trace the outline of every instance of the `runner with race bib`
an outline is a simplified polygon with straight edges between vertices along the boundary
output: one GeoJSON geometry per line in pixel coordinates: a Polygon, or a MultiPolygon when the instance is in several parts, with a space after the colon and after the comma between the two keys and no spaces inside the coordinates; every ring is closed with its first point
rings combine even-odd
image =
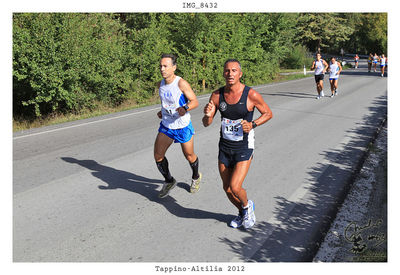
{"type": "Polygon", "coordinates": [[[218,162],[219,171],[223,184],[223,188],[228,198],[231,202],[239,211],[238,216],[230,222],[230,227],[237,228],[243,226],[250,229],[255,223],[256,219],[254,209],[255,209],[253,200],[248,200],[246,191],[242,186],[249,169],[253,157],[254,147],[254,128],[265,123],[272,118],[272,112],[260,94],[251,88],[239,82],[242,75],[241,66],[239,60],[231,59],[225,62],[223,75],[226,82],[226,86],[220,88],[212,93],[209,102],[204,108],[203,126],[208,127],[212,122],[218,109],[221,114],[221,121],[219,147],[218,162]],[[253,121],[253,116],[255,107],[260,112],[261,116],[253,121]]]}

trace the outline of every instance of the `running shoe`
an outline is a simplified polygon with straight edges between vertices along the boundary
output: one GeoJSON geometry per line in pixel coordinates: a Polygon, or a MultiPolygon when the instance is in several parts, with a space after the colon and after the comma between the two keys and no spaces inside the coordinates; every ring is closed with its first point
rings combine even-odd
{"type": "Polygon", "coordinates": [[[321,98],[319,95],[315,98],[318,100],[321,98]]]}
{"type": "Polygon", "coordinates": [[[249,228],[250,228],[255,224],[256,220],[256,219],[254,211],[255,209],[253,201],[249,200],[248,201],[248,207],[243,209],[243,225],[246,229],[249,228]]]}
{"type": "Polygon", "coordinates": [[[193,178],[192,181],[190,189],[190,193],[195,193],[199,190],[200,186],[200,184],[202,177],[202,175],[199,171],[199,178],[195,180],[193,178]]]}
{"type": "Polygon", "coordinates": [[[238,228],[242,226],[243,224],[243,214],[239,212],[238,216],[236,217],[230,222],[230,226],[234,228],[238,228]]]}
{"type": "Polygon", "coordinates": [[[332,98],[334,97],[334,94],[333,94],[329,97],[332,98]]]}
{"type": "Polygon", "coordinates": [[[324,97],[324,93],[325,92],[321,91],[321,97],[324,97]]]}
{"type": "Polygon", "coordinates": [[[336,90],[335,89],[334,95],[337,96],[338,95],[338,91],[336,90]]]}
{"type": "Polygon", "coordinates": [[[167,196],[171,190],[175,187],[177,183],[175,179],[173,177],[173,181],[170,183],[165,182],[160,192],[159,193],[159,198],[163,198],[167,196]]]}

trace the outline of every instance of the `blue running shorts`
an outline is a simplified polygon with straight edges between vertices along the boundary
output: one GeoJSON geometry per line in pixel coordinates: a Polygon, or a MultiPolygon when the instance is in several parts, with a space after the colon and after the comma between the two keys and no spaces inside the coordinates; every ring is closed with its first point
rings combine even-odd
{"type": "Polygon", "coordinates": [[[178,129],[170,129],[164,126],[161,121],[158,131],[158,132],[162,133],[174,140],[174,143],[185,143],[191,140],[192,136],[196,133],[195,132],[191,121],[189,125],[184,128],[178,129]]]}

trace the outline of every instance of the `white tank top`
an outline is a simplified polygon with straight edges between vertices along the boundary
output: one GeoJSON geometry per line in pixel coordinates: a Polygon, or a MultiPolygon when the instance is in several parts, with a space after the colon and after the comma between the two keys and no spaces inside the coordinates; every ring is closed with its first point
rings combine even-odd
{"type": "Polygon", "coordinates": [[[315,75],[321,75],[323,73],[324,65],[322,59],[319,61],[315,60],[315,75]]]}
{"type": "Polygon", "coordinates": [[[381,58],[380,60],[380,64],[383,65],[387,64],[386,63],[386,58],[381,58]]]}
{"type": "Polygon", "coordinates": [[[340,76],[336,73],[338,73],[339,69],[338,63],[336,61],[333,65],[333,63],[330,63],[330,76],[328,77],[336,79],[340,76]]]}
{"type": "Polygon", "coordinates": [[[166,84],[164,79],[160,82],[159,95],[161,100],[162,114],[162,124],[166,127],[170,129],[180,129],[185,127],[189,125],[190,121],[190,115],[188,111],[184,116],[180,116],[176,109],[187,104],[188,100],[183,93],[179,88],[178,84],[181,77],[176,76],[173,82],[169,84],[166,84]]]}

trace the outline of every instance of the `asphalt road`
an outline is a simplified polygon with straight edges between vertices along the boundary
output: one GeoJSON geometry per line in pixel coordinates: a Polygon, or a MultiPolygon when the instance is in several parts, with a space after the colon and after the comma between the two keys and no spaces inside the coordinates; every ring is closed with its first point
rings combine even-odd
{"type": "MultiPolygon", "coordinates": [[[[178,145],[174,144],[167,153],[172,175],[180,182],[167,198],[159,199],[158,194],[163,182],[153,159],[153,145],[159,123],[156,114],[160,106],[153,106],[106,116],[15,133],[13,139],[13,260],[17,262],[162,262],[311,261],[321,238],[346,191],[354,171],[375,131],[387,113],[387,78],[377,73],[368,73],[365,67],[343,71],[339,81],[339,95],[334,98],[326,97],[316,101],[315,79],[309,78],[282,83],[253,87],[264,96],[275,116],[270,122],[256,129],[256,148],[254,160],[244,184],[249,196],[255,203],[257,222],[253,228],[248,230],[229,228],[228,223],[237,213],[224,194],[217,167],[218,119],[208,129],[201,125],[202,110],[209,96],[199,97],[201,107],[191,112],[195,131],[195,150],[199,157],[203,181],[200,191],[196,194],[189,194],[191,171],[178,145]]],[[[325,95],[329,94],[328,76],[325,75],[325,95]]]]}

